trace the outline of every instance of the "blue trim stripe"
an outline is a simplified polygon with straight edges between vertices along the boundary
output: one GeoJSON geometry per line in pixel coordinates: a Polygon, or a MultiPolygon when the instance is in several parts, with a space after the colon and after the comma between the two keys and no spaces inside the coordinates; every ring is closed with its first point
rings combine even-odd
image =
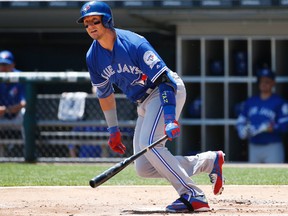
{"type": "Polygon", "coordinates": [[[157,73],[151,80],[153,82],[155,82],[160,75],[165,71],[168,70],[168,67],[166,66],[164,67],[158,72],[157,73]]]}
{"type": "Polygon", "coordinates": [[[149,145],[153,142],[153,138],[157,127],[157,125],[161,116],[162,110],[163,112],[163,108],[161,105],[160,108],[153,124],[151,132],[149,139],[149,145]]]}
{"type": "MultiPolygon", "coordinates": [[[[196,196],[196,193],[194,189],[188,185],[186,183],[172,168],[159,153],[155,148],[152,148],[152,151],[159,159],[164,165],[179,181],[182,185],[192,193],[192,196],[196,196]]],[[[163,107],[161,106],[159,110],[156,118],[155,119],[149,139],[149,146],[153,141],[153,139],[157,125],[161,116],[162,110],[163,112],[163,107]]]]}

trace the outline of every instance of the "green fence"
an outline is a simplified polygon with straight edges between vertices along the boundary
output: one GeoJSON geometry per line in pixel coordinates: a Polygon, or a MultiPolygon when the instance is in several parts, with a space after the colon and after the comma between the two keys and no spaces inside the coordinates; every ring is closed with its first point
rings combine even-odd
{"type": "MultiPolygon", "coordinates": [[[[101,160],[109,161],[119,157],[125,157],[131,155],[133,151],[132,144],[133,130],[135,125],[136,113],[135,105],[128,101],[124,95],[120,94],[116,95],[119,123],[123,137],[123,142],[127,145],[128,149],[127,153],[121,156],[113,153],[107,145],[108,136],[106,123],[98,101],[95,95],[88,94],[85,100],[85,112],[82,119],[74,120],[61,120],[58,115],[59,109],[59,103],[61,98],[61,94],[41,94],[37,91],[38,87],[46,83],[55,85],[59,85],[70,83],[84,84],[91,85],[90,80],[89,73],[85,72],[13,72],[11,73],[0,73],[0,82],[12,83],[21,82],[25,84],[26,88],[26,102],[27,102],[23,125],[24,131],[23,130],[22,143],[19,139],[19,134],[12,132],[10,136],[3,128],[10,126],[9,120],[0,121],[0,128],[2,133],[0,145],[4,146],[5,151],[1,158],[4,160],[8,160],[12,158],[23,158],[27,162],[33,162],[41,160],[47,161],[56,159],[61,161],[74,160],[90,161],[91,158],[101,160]],[[100,151],[94,155],[80,155],[80,148],[84,149],[84,145],[89,152],[89,146],[94,147],[100,151]],[[71,150],[74,145],[77,151],[75,155],[71,155],[71,150]]],[[[65,89],[65,92],[74,92],[76,89],[65,89]]]]}

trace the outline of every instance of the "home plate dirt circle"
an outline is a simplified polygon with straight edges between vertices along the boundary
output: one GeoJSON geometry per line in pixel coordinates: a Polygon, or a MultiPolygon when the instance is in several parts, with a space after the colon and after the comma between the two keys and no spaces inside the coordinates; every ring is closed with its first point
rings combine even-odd
{"type": "MultiPolygon", "coordinates": [[[[171,186],[101,186],[94,189],[88,186],[77,187],[69,186],[60,187],[60,185],[55,187],[0,187],[0,215],[3,216],[89,216],[140,215],[151,215],[155,216],[170,215],[184,215],[165,212],[165,207],[179,197],[171,186]]],[[[202,213],[198,213],[194,215],[226,216],[245,215],[261,216],[276,215],[283,216],[288,214],[288,186],[262,186],[226,185],[222,195],[216,196],[213,194],[211,185],[199,185],[204,191],[211,207],[211,211],[202,213]]]]}

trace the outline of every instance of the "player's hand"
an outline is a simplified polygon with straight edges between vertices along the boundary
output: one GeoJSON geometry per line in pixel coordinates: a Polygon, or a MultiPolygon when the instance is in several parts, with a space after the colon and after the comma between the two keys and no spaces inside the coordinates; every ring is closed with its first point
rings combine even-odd
{"type": "Polygon", "coordinates": [[[109,139],[108,144],[113,151],[122,154],[124,154],[126,149],[125,144],[124,146],[121,140],[121,134],[119,129],[116,125],[115,127],[112,127],[108,128],[110,135],[109,139]]]}
{"type": "Polygon", "coordinates": [[[165,125],[165,134],[169,137],[167,138],[171,141],[174,138],[178,137],[180,134],[180,129],[179,124],[175,119],[174,121],[166,122],[165,125]]]}
{"type": "Polygon", "coordinates": [[[237,129],[239,138],[244,140],[244,139],[248,138],[249,134],[249,130],[248,126],[241,126],[243,125],[237,127],[237,129]]]}
{"type": "Polygon", "coordinates": [[[266,132],[272,132],[273,130],[273,124],[269,122],[265,122],[267,123],[262,123],[259,127],[258,129],[259,133],[266,132]]]}
{"type": "Polygon", "coordinates": [[[6,108],[5,106],[0,106],[0,116],[3,116],[5,114],[6,108]]]}

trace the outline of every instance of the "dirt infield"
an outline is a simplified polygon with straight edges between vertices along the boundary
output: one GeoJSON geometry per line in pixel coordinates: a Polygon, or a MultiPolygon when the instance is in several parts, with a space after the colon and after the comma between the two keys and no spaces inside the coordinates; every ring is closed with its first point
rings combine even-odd
{"type": "MultiPolygon", "coordinates": [[[[184,215],[182,214],[169,214],[164,211],[166,205],[169,204],[177,198],[175,190],[170,186],[102,186],[94,189],[86,187],[0,187],[0,216],[86,216],[140,215],[151,215],[155,216],[164,215],[184,215]]],[[[200,186],[205,192],[211,208],[211,212],[201,213],[197,213],[197,215],[229,216],[242,215],[288,215],[288,186],[226,186],[222,195],[218,196],[214,196],[210,185],[200,186]]]]}

